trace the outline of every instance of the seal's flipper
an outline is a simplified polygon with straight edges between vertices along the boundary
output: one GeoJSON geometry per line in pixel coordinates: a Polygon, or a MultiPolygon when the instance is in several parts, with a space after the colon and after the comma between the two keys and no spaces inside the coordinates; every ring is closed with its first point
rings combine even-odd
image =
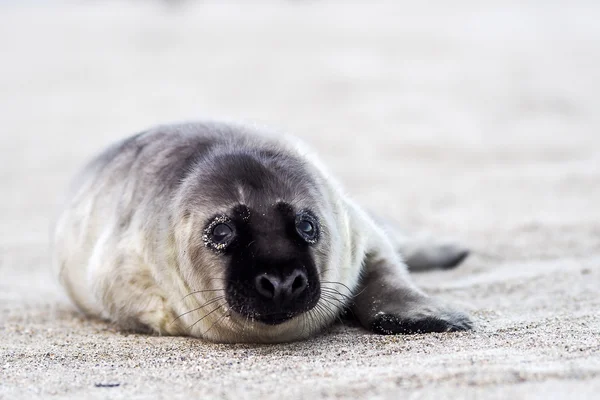
{"type": "Polygon", "coordinates": [[[449,332],[469,330],[474,326],[469,316],[462,312],[454,310],[439,301],[428,296],[415,287],[410,281],[404,266],[392,260],[375,256],[367,260],[362,281],[354,301],[353,311],[356,316],[363,326],[378,334],[406,334],[436,332],[449,332]]]}
{"type": "Polygon", "coordinates": [[[425,271],[435,269],[450,269],[455,267],[462,263],[469,255],[469,250],[457,244],[443,243],[437,243],[433,241],[416,241],[404,243],[398,250],[404,259],[409,269],[414,272],[425,271]]]}
{"type": "Polygon", "coordinates": [[[395,248],[407,265],[410,271],[415,272],[419,272],[437,269],[450,269],[459,265],[467,258],[470,253],[469,249],[459,244],[447,240],[443,240],[435,237],[410,234],[401,229],[397,224],[393,222],[375,215],[371,213],[370,215],[382,229],[395,248]]]}

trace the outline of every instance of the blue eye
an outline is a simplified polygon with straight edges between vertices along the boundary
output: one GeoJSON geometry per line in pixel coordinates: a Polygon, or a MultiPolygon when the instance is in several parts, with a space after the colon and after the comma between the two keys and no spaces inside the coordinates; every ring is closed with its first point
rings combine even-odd
{"type": "Polygon", "coordinates": [[[306,242],[310,244],[314,244],[318,241],[319,237],[319,226],[316,218],[311,212],[304,210],[297,215],[295,224],[296,230],[299,236],[306,242]]]}
{"type": "Polygon", "coordinates": [[[310,236],[314,235],[315,229],[314,231],[314,227],[312,223],[306,220],[303,220],[298,223],[297,228],[305,234],[309,236],[310,236]]]}

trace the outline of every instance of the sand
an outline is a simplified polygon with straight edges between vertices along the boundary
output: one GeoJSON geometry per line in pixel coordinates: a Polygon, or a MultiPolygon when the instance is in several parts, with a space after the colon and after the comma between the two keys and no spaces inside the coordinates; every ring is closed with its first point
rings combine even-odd
{"type": "Polygon", "coordinates": [[[287,398],[594,398],[600,391],[600,17],[599,1],[477,1],[460,0],[451,2],[334,3],[319,1],[216,3],[80,2],[72,6],[43,2],[1,2],[0,13],[0,398],[287,398]],[[49,274],[49,227],[57,200],[74,172],[87,158],[112,141],[160,122],[218,118],[251,121],[295,134],[313,146],[347,187],[348,193],[366,206],[396,220],[410,230],[452,238],[468,245],[474,253],[458,270],[414,276],[423,288],[471,312],[478,324],[474,332],[407,336],[376,336],[352,325],[337,325],[312,340],[284,345],[216,345],[189,338],[149,336],[119,332],[107,323],[82,318],[64,296],[49,274]]]}

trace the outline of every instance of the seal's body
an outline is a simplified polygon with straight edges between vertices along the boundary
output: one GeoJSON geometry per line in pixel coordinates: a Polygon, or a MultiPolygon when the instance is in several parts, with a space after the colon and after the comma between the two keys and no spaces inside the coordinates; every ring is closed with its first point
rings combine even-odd
{"type": "MultiPolygon", "coordinates": [[[[398,253],[397,239],[352,202],[313,155],[293,140],[270,136],[239,126],[210,123],[159,127],[114,144],[91,162],[76,180],[55,229],[55,265],[60,281],[78,307],[87,314],[112,320],[124,329],[143,330],[172,335],[190,335],[220,342],[277,342],[306,338],[331,323],[348,307],[364,326],[382,334],[463,330],[472,327],[467,315],[451,310],[421,292],[411,283],[407,268],[398,253]]],[[[400,246],[419,269],[455,266],[467,253],[450,247],[418,247],[404,240],[400,246]]]]}

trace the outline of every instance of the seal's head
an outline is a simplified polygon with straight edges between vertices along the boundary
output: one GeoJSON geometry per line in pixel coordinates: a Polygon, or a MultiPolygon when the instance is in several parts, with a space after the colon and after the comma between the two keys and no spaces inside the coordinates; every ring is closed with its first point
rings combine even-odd
{"type": "Polygon", "coordinates": [[[179,223],[174,229],[182,279],[182,297],[187,296],[181,311],[189,334],[219,341],[250,341],[267,342],[292,340],[308,336],[337,314],[344,301],[343,294],[332,299],[326,284],[340,279],[336,266],[337,242],[332,232],[335,226],[335,219],[327,189],[304,161],[272,148],[272,150],[215,152],[199,160],[182,183],[175,211],[180,214],[179,223]]]}
{"type": "Polygon", "coordinates": [[[225,265],[226,284],[225,297],[231,309],[241,315],[271,325],[279,324],[313,308],[320,298],[320,284],[315,260],[309,247],[318,243],[320,232],[318,219],[311,210],[296,210],[288,203],[280,201],[260,211],[251,209],[246,205],[238,204],[227,214],[219,214],[212,218],[204,230],[202,238],[205,245],[223,257],[225,265]]]}

